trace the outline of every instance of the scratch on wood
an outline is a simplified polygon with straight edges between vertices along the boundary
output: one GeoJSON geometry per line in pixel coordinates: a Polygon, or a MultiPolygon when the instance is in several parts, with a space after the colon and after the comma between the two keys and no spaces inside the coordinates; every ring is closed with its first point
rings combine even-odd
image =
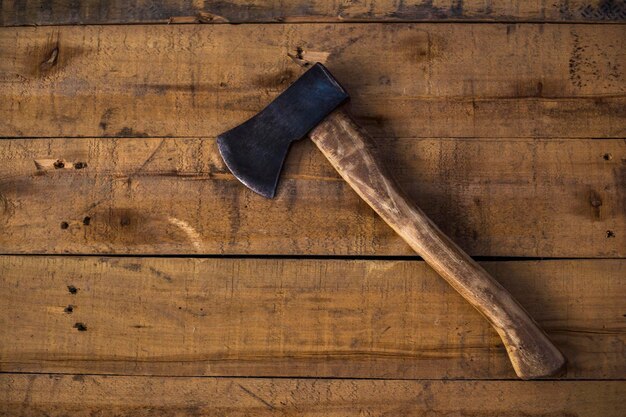
{"type": "Polygon", "coordinates": [[[169,217],[168,220],[170,223],[180,228],[185,232],[194,248],[198,251],[200,251],[202,247],[202,240],[199,233],[191,226],[186,222],[177,218],[169,217]]]}
{"type": "Polygon", "coordinates": [[[274,406],[250,390],[238,383],[237,385],[246,393],[253,398],[262,403],[270,410],[274,410],[274,406]]]}
{"type": "Polygon", "coordinates": [[[173,278],[169,275],[153,267],[149,267],[150,272],[154,275],[159,278],[161,278],[169,283],[173,282],[173,278]]]}
{"type": "Polygon", "coordinates": [[[137,173],[141,171],[146,167],[144,166],[148,165],[153,160],[155,156],[165,143],[165,139],[162,139],[154,150],[138,169],[134,172],[137,173]]]}

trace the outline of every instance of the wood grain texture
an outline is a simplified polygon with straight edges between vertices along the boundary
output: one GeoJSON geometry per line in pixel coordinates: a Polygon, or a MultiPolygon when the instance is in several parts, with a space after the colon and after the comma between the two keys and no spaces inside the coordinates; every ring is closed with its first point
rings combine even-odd
{"type": "Polygon", "coordinates": [[[158,415],[171,417],[180,416],[343,416],[431,416],[435,415],[456,416],[518,416],[535,417],[554,416],[621,417],[626,411],[623,400],[626,395],[626,384],[621,381],[518,382],[514,381],[438,381],[274,379],[240,378],[171,378],[67,375],[26,375],[0,374],[0,385],[8,388],[0,391],[0,415],[9,417],[34,416],[60,417],[65,416],[135,416],[158,415]]]}
{"type": "Polygon", "coordinates": [[[383,163],[371,137],[355,123],[344,109],[340,108],[328,116],[309,133],[311,139],[343,178],[370,207],[433,269],[443,278],[468,302],[489,321],[501,338],[517,375],[524,380],[552,376],[563,371],[567,360],[532,318],[507,290],[445,234],[440,229],[419,207],[410,201],[383,163]]]}
{"type": "MultiPolygon", "coordinates": [[[[214,139],[175,138],[75,139],[17,139],[0,141],[3,162],[0,166],[0,253],[236,254],[413,255],[413,251],[351,190],[309,139],[296,143],[288,156],[276,198],[270,201],[251,192],[230,175],[219,155],[214,139]]],[[[419,206],[455,241],[472,256],[609,257],[626,256],[626,144],[623,140],[531,139],[382,139],[377,140],[382,158],[411,200],[419,206]]]]}
{"type": "Polygon", "coordinates": [[[84,0],[79,2],[67,0],[5,0],[1,3],[0,16],[0,25],[8,26],[21,25],[152,23],[199,23],[296,22],[327,21],[331,22],[354,21],[497,21],[576,22],[623,22],[626,18],[626,5],[623,0],[560,0],[551,2],[499,0],[439,0],[435,1],[423,0],[396,1],[392,0],[342,1],[266,0],[190,1],[186,0],[168,0],[156,2],[142,2],[123,0],[84,0]]]}
{"type": "Polygon", "coordinates": [[[626,52],[622,41],[626,36],[626,25],[606,25],[376,24],[311,24],[303,25],[228,25],[116,26],[1,28],[0,36],[0,137],[148,136],[213,137],[249,118],[266,105],[301,73],[288,54],[324,63],[352,96],[352,112],[374,137],[569,137],[620,138],[626,136],[626,52]]]}
{"type": "MultiPolygon", "coordinates": [[[[516,378],[501,343],[487,322],[422,261],[377,261],[254,259],[129,258],[0,256],[0,328],[4,329],[0,344],[0,372],[44,372],[188,376],[264,376],[468,379],[516,378]]],[[[624,260],[489,262],[483,264],[534,316],[570,361],[566,378],[623,378],[626,373],[625,362],[624,260]]]]}

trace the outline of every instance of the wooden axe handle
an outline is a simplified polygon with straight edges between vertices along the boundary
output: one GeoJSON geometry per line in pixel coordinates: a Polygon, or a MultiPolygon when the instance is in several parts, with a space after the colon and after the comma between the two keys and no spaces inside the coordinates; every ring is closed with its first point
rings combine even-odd
{"type": "Polygon", "coordinates": [[[563,369],[566,361],[564,357],[518,302],[493,278],[478,264],[452,241],[417,207],[409,202],[378,161],[372,149],[370,137],[350,117],[344,110],[340,109],[332,113],[309,133],[312,140],[340,174],[352,187],[424,260],[481,313],[486,317],[501,337],[516,373],[522,380],[553,375],[563,369]]]}

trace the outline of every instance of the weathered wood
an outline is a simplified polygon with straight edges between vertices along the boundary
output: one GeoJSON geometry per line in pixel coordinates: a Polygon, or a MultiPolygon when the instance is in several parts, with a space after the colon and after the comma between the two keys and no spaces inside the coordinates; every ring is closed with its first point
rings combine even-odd
{"type": "Polygon", "coordinates": [[[608,25],[374,24],[314,24],[306,25],[205,25],[0,28],[0,137],[143,136],[215,136],[254,115],[299,75],[299,69],[287,54],[324,63],[352,95],[352,112],[375,137],[624,137],[626,133],[626,55],[622,40],[626,37],[626,25],[608,25]]]}
{"type": "Polygon", "coordinates": [[[345,0],[338,1],[270,0],[236,0],[203,2],[179,0],[168,0],[156,2],[139,2],[124,0],[113,0],[109,1],[95,0],[72,1],[66,0],[5,0],[1,3],[0,25],[8,26],[19,25],[96,24],[141,23],[240,23],[244,22],[381,21],[527,21],[546,22],[623,22],[626,18],[626,5],[623,0],[563,0],[552,2],[497,0],[490,1],[478,0],[439,0],[435,2],[427,0],[409,0],[405,1],[383,0],[353,1],[345,0]]]}
{"type": "Polygon", "coordinates": [[[343,108],[335,111],[310,132],[311,139],[343,178],[356,192],[390,227],[396,231],[418,255],[489,321],[501,338],[517,375],[524,380],[552,376],[564,369],[566,361],[562,354],[532,318],[509,292],[433,223],[420,208],[413,204],[399,187],[378,154],[371,137],[355,123],[343,108]]]}
{"type": "Polygon", "coordinates": [[[9,417],[32,416],[60,417],[70,416],[144,416],[148,415],[181,416],[273,416],[430,416],[434,415],[511,416],[543,417],[550,416],[622,417],[626,411],[623,400],[626,395],[626,383],[619,381],[553,381],[531,382],[503,381],[440,381],[273,379],[241,378],[176,378],[69,375],[28,375],[0,374],[0,385],[5,387],[0,393],[0,415],[9,417]]]}
{"type": "MultiPolygon", "coordinates": [[[[0,253],[18,253],[239,254],[410,255],[414,252],[356,195],[309,140],[296,143],[289,154],[275,200],[269,200],[254,194],[231,176],[220,157],[214,139],[98,139],[79,138],[73,139],[20,139],[0,141],[0,225],[0,253]]],[[[471,255],[496,256],[586,257],[626,256],[626,144],[623,140],[435,139],[378,139],[382,157],[412,201],[421,207],[449,236],[471,255]]]]}
{"type": "MultiPolygon", "coordinates": [[[[423,262],[321,260],[245,259],[131,258],[0,256],[0,359],[0,372],[53,372],[196,376],[206,375],[255,376],[430,378],[516,378],[497,335],[483,318],[423,262]]],[[[570,361],[566,378],[623,378],[626,373],[624,316],[624,260],[489,262],[483,264],[535,317],[570,361]]]]}

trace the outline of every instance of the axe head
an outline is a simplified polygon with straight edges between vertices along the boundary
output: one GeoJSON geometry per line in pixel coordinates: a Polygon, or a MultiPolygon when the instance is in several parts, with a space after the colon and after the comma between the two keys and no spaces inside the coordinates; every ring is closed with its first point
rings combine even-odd
{"type": "Polygon", "coordinates": [[[272,198],[275,193],[281,169],[291,142],[302,138],[329,114],[349,97],[346,92],[323,65],[317,63],[306,72],[263,110],[242,124],[218,136],[217,141],[220,153],[226,164],[235,177],[252,190],[268,198],[272,198]]]}

